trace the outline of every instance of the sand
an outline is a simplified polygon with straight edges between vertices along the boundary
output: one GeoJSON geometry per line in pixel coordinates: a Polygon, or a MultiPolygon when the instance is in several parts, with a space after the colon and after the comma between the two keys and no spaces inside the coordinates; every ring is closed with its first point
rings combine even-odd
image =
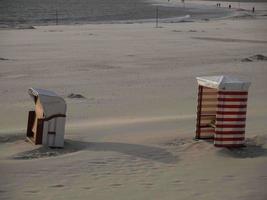
{"type": "Polygon", "coordinates": [[[243,59],[259,54],[267,56],[267,19],[263,12],[244,19],[239,13],[224,19],[205,21],[201,20],[190,23],[160,23],[160,28],[156,28],[154,23],[40,26],[27,30],[0,30],[0,80],[0,177],[0,199],[124,199],[205,199],[209,200],[218,199],[263,200],[267,198],[266,186],[267,182],[267,129],[265,125],[267,117],[267,62],[263,60],[253,60],[253,62],[242,62],[243,59]],[[246,132],[246,149],[232,150],[215,148],[210,141],[193,141],[196,121],[196,102],[197,88],[195,76],[228,74],[252,81],[249,93],[247,123],[246,132]],[[68,104],[66,132],[66,143],[64,149],[50,149],[25,142],[25,135],[28,111],[35,107],[27,92],[28,87],[39,87],[52,90],[63,96],[68,104]],[[85,98],[67,98],[71,94],[79,94],[85,98]]]}

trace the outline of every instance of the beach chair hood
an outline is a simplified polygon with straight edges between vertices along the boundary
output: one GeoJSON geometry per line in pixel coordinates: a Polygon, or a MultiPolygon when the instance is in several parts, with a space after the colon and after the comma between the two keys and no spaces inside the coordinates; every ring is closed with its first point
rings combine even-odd
{"type": "Polygon", "coordinates": [[[64,99],[53,92],[48,90],[43,89],[31,88],[28,91],[29,94],[33,99],[35,103],[39,100],[42,106],[44,114],[44,117],[47,118],[60,114],[65,115],[66,113],[66,104],[64,99]]]}
{"type": "Polygon", "coordinates": [[[239,79],[234,77],[222,75],[220,76],[209,76],[197,77],[198,84],[204,86],[220,90],[233,91],[247,91],[250,85],[250,82],[246,81],[242,81],[239,79]]]}

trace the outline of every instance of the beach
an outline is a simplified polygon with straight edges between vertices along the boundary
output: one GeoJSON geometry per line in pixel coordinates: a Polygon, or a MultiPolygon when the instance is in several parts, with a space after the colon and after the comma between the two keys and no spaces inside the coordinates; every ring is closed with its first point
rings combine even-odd
{"type": "MultiPolygon", "coordinates": [[[[176,21],[159,20],[158,29],[154,20],[110,23],[74,24],[35,26],[31,29],[5,28],[0,30],[0,171],[0,199],[116,199],[157,199],[161,200],[192,199],[221,200],[219,199],[262,200],[267,198],[266,186],[267,182],[267,129],[265,125],[267,117],[267,61],[258,59],[246,60],[256,55],[267,55],[267,2],[256,3],[256,13],[251,13],[251,4],[242,2],[243,10],[238,9],[238,5],[233,3],[234,8],[228,13],[214,18],[207,18],[200,15],[184,19],[175,17],[176,21]],[[248,101],[246,131],[246,148],[234,150],[214,147],[211,141],[194,140],[196,124],[197,96],[197,87],[196,76],[231,75],[251,82],[248,95],[248,101]],[[54,91],[65,99],[67,104],[67,117],[64,149],[51,149],[40,146],[35,146],[25,141],[28,111],[34,109],[34,103],[26,91],[31,87],[42,88],[54,91]],[[79,94],[83,98],[71,98],[72,94],[79,94]]],[[[215,1],[190,1],[187,5],[206,7],[217,10],[215,1]]]]}

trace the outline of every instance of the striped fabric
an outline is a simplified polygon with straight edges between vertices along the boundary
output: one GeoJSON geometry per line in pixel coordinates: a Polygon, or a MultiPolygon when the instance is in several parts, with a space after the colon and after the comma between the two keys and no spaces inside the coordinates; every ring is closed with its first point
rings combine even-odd
{"type": "Polygon", "coordinates": [[[197,115],[196,138],[201,139],[214,138],[214,145],[218,147],[239,147],[244,145],[245,135],[246,112],[247,106],[247,91],[219,91],[215,89],[202,86],[199,86],[198,100],[197,115]]]}
{"type": "Polygon", "coordinates": [[[216,117],[216,125],[214,138],[214,142],[215,146],[222,147],[236,147],[244,145],[245,137],[246,110],[247,104],[247,92],[241,91],[218,91],[218,97],[216,117]]]}

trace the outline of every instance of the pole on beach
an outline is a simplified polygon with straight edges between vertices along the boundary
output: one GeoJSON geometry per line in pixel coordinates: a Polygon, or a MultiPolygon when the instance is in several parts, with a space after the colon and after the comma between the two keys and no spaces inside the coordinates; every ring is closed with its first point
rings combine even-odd
{"type": "Polygon", "coordinates": [[[183,4],[183,8],[185,8],[185,0],[181,0],[182,4],[183,4]]]}
{"type": "Polygon", "coordinates": [[[58,25],[58,10],[56,8],[56,25],[58,25]]]}
{"type": "Polygon", "coordinates": [[[58,0],[56,0],[55,3],[56,12],[55,14],[56,20],[55,18],[56,22],[56,25],[58,25],[58,0]]]}
{"type": "Polygon", "coordinates": [[[158,28],[158,7],[156,7],[156,28],[158,28]]]}

